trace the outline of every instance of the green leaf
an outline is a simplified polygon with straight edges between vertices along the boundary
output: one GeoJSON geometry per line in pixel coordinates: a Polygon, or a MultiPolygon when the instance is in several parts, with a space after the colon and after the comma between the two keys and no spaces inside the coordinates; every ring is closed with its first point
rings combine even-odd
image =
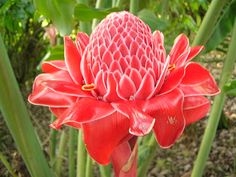
{"type": "Polygon", "coordinates": [[[87,5],[83,4],[77,4],[74,11],[74,15],[77,20],[82,21],[90,21],[94,19],[94,18],[101,19],[105,18],[109,13],[119,11],[119,8],[111,8],[101,9],[88,7],[87,5]]]}
{"type": "Polygon", "coordinates": [[[137,13],[138,17],[146,23],[151,29],[153,31],[157,30],[157,29],[161,31],[165,30],[167,26],[167,23],[164,21],[158,18],[157,17],[152,11],[145,9],[142,10],[137,13]]]}
{"type": "Polygon", "coordinates": [[[74,8],[76,3],[75,0],[34,0],[34,3],[38,11],[51,20],[55,25],[59,31],[61,35],[66,35],[71,33],[72,29],[73,20],[74,8]]]}
{"type": "Polygon", "coordinates": [[[236,80],[233,80],[233,81],[224,85],[223,90],[227,95],[232,96],[236,96],[236,80]]]}
{"type": "Polygon", "coordinates": [[[214,31],[211,36],[206,45],[205,46],[205,52],[208,52],[212,50],[216,49],[216,48],[225,38],[229,33],[231,31],[232,31],[233,26],[235,17],[236,5],[236,0],[234,0],[228,7],[224,12],[220,19],[218,21],[215,27],[214,31]]]}
{"type": "Polygon", "coordinates": [[[30,176],[35,177],[53,177],[51,170],[50,170],[39,141],[36,134],[35,130],[33,126],[25,103],[21,93],[17,82],[12,68],[4,45],[0,34],[0,99],[0,110],[7,125],[15,142],[16,146],[20,153],[30,173],[30,176]]]}

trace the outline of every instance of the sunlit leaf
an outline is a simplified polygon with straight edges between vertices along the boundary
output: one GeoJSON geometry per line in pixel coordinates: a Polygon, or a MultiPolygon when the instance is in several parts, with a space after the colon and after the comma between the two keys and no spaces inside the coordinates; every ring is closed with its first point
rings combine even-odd
{"type": "Polygon", "coordinates": [[[230,96],[236,96],[236,80],[231,81],[233,82],[227,83],[223,88],[223,92],[224,90],[226,94],[230,96]]]}
{"type": "Polygon", "coordinates": [[[167,27],[167,23],[164,21],[158,18],[157,17],[152,11],[145,9],[142,10],[138,12],[138,17],[142,20],[147,24],[148,24],[152,31],[154,31],[158,29],[158,30],[162,31],[167,27]]]}
{"type": "Polygon", "coordinates": [[[105,18],[109,13],[119,11],[119,9],[117,8],[112,8],[100,9],[88,7],[87,5],[83,4],[77,4],[74,11],[74,15],[77,20],[84,21],[90,21],[94,19],[94,18],[101,19],[105,18]]]}
{"type": "Polygon", "coordinates": [[[72,30],[72,26],[73,20],[74,9],[76,2],[75,0],[34,0],[34,3],[37,9],[41,13],[52,21],[55,25],[59,31],[61,35],[63,35],[70,34],[72,30]]]}
{"type": "Polygon", "coordinates": [[[236,5],[236,0],[234,0],[230,6],[225,10],[223,15],[222,15],[215,28],[213,33],[205,46],[205,52],[208,52],[215,49],[225,38],[229,33],[232,30],[234,22],[235,17],[236,5]]]}

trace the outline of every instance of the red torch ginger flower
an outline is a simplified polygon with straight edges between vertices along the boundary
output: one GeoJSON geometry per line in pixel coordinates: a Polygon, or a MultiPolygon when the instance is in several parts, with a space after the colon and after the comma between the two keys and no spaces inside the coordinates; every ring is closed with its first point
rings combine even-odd
{"type": "MultiPolygon", "coordinates": [[[[90,37],[83,33],[78,33],[75,43],[69,37],[65,37],[65,61],[61,60],[44,62],[42,66],[43,73],[36,78],[33,87],[33,91],[29,98],[30,103],[46,106],[56,115],[57,120],[50,125],[57,130],[63,124],[82,129],[87,150],[96,161],[102,164],[109,164],[113,152],[116,157],[118,152],[127,147],[127,142],[135,137],[147,135],[152,129],[160,146],[164,148],[171,147],[180,136],[186,126],[200,119],[208,113],[210,106],[210,102],[205,96],[211,96],[217,94],[219,90],[214,79],[207,70],[197,63],[190,62],[203,48],[202,46],[190,47],[188,39],[183,33],[177,37],[168,56],[164,47],[164,35],[157,30],[152,34],[150,28],[138,18],[127,12],[109,14],[94,30],[90,37]]],[[[114,163],[118,162],[113,158],[114,163]]]]}

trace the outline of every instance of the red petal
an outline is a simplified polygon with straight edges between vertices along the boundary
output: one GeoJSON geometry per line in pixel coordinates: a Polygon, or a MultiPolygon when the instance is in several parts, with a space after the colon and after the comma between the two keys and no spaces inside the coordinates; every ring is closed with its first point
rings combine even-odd
{"type": "Polygon", "coordinates": [[[194,96],[190,97],[185,97],[184,100],[184,116],[186,120],[186,125],[188,125],[195,122],[200,119],[206,116],[210,109],[210,101],[206,98],[203,96],[194,96]]]}
{"type": "Polygon", "coordinates": [[[204,46],[194,46],[196,47],[191,47],[191,49],[187,59],[186,62],[190,61],[192,59],[200,53],[204,48],[204,46]]]}
{"type": "Polygon", "coordinates": [[[63,108],[64,107],[60,108],[50,107],[50,110],[57,118],[61,116],[68,108],[67,107],[63,108]]]}
{"type": "Polygon", "coordinates": [[[97,75],[95,81],[96,90],[99,94],[100,95],[105,95],[106,93],[106,87],[104,79],[104,72],[101,70],[100,70],[97,75]]]}
{"type": "Polygon", "coordinates": [[[153,91],[148,98],[151,98],[152,96],[157,94],[160,90],[161,89],[166,77],[167,73],[170,60],[169,56],[168,56],[165,63],[161,68],[160,66],[161,73],[158,80],[157,81],[155,87],[153,91]]]}
{"type": "Polygon", "coordinates": [[[83,129],[84,137],[84,141],[87,149],[92,158],[99,163],[103,165],[107,165],[110,162],[112,153],[117,146],[122,143],[122,140],[129,136],[128,130],[129,128],[129,122],[128,118],[117,112],[116,112],[104,118],[90,123],[86,123],[82,125],[83,129]]]}
{"type": "Polygon", "coordinates": [[[111,102],[115,101],[120,99],[118,95],[117,94],[117,90],[116,92],[117,87],[117,83],[113,73],[108,73],[107,78],[107,92],[105,96],[104,94],[104,99],[111,102]]]}
{"type": "Polygon", "coordinates": [[[156,51],[155,50],[156,54],[156,58],[157,56],[163,64],[164,63],[166,58],[166,52],[164,46],[164,36],[160,31],[156,30],[153,34],[153,41],[156,51]]]}
{"type": "Polygon", "coordinates": [[[76,45],[80,53],[83,54],[84,51],[89,42],[89,37],[86,33],[80,32],[77,34],[76,41],[76,45]]]}
{"type": "Polygon", "coordinates": [[[180,34],[175,40],[174,44],[169,54],[170,58],[170,63],[172,64],[176,63],[177,60],[180,55],[186,51],[189,47],[189,42],[188,38],[183,34],[180,34]]]}
{"type": "Polygon", "coordinates": [[[180,67],[182,68],[177,68],[170,72],[170,73],[166,79],[160,91],[160,94],[163,94],[171,91],[177,87],[179,85],[183,78],[184,77],[185,69],[184,67],[180,67]]]}
{"type": "Polygon", "coordinates": [[[135,98],[138,99],[145,99],[152,93],[154,89],[154,85],[155,85],[153,77],[150,72],[146,72],[146,73],[143,79],[142,80],[142,81],[138,90],[136,93],[135,98]]]}
{"type": "Polygon", "coordinates": [[[45,82],[54,81],[61,81],[73,83],[73,82],[68,72],[66,71],[60,70],[62,71],[59,71],[51,73],[45,73],[38,75],[35,79],[33,86],[33,90],[38,86],[45,82]]]}
{"type": "Polygon", "coordinates": [[[125,99],[130,99],[128,98],[133,97],[135,92],[136,92],[136,88],[133,81],[125,74],[121,77],[121,78],[119,82],[118,88],[118,92],[117,90],[119,96],[125,99]]]}
{"type": "Polygon", "coordinates": [[[148,134],[152,129],[154,125],[155,121],[155,119],[146,114],[140,109],[136,106],[135,105],[128,102],[125,102],[121,103],[112,103],[112,105],[116,110],[130,119],[130,125],[129,132],[134,135],[137,136],[143,136],[148,134]]]}
{"type": "Polygon", "coordinates": [[[82,84],[82,76],[80,70],[80,65],[82,54],[83,53],[79,53],[79,52],[72,40],[67,36],[64,39],[64,44],[65,50],[64,48],[65,58],[65,62],[71,76],[74,82],[78,84],[82,84]]]}
{"type": "Polygon", "coordinates": [[[56,92],[61,93],[59,94],[64,94],[72,96],[83,97],[92,97],[91,94],[91,92],[85,91],[82,90],[80,85],[77,85],[73,83],[62,81],[55,81],[51,80],[49,81],[44,81],[43,83],[45,87],[48,87],[56,92]]]}
{"type": "Polygon", "coordinates": [[[185,51],[177,58],[175,62],[176,68],[181,67],[185,65],[186,65],[186,61],[189,55],[190,51],[190,49],[186,49],[186,51],[185,51]]]}
{"type": "Polygon", "coordinates": [[[128,142],[123,142],[125,143],[121,144],[113,151],[112,156],[112,162],[116,177],[135,177],[137,172],[137,164],[138,144],[136,143],[132,151],[130,145],[128,142]]]}
{"type": "Polygon", "coordinates": [[[220,91],[214,79],[209,72],[209,71],[204,68],[200,65],[196,63],[189,63],[186,67],[185,75],[180,85],[180,89],[184,92],[185,96],[207,95],[215,95],[219,93],[220,91]]]}
{"type": "Polygon", "coordinates": [[[62,124],[75,123],[85,123],[101,119],[110,115],[114,113],[115,111],[113,107],[108,103],[104,102],[89,98],[83,98],[79,100],[78,100],[74,105],[67,109],[67,110],[64,114],[60,116],[59,121],[56,122],[58,123],[53,125],[56,127],[60,127],[62,124]]]}
{"type": "Polygon", "coordinates": [[[76,100],[78,98],[61,94],[58,93],[48,88],[41,85],[38,85],[34,90],[30,96],[29,94],[28,101],[32,104],[45,106],[56,107],[68,107],[73,104],[76,100]]]}
{"type": "Polygon", "coordinates": [[[65,63],[65,61],[63,60],[54,60],[52,61],[47,61],[42,63],[42,71],[46,73],[50,73],[62,70],[67,70],[65,63]]]}
{"type": "Polygon", "coordinates": [[[183,94],[177,89],[176,89],[171,92],[170,93],[159,96],[157,96],[152,99],[145,102],[145,106],[143,108],[144,111],[150,115],[156,118],[156,120],[155,124],[153,128],[156,138],[161,147],[166,148],[167,148],[174,144],[177,139],[179,138],[183,131],[185,127],[185,119],[183,115],[183,94]]]}

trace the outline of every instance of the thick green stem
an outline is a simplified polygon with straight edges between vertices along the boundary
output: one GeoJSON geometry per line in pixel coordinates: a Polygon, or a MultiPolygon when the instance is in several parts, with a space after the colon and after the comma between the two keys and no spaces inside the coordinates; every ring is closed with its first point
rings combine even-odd
{"type": "Polygon", "coordinates": [[[111,175],[111,165],[110,164],[106,166],[99,165],[100,176],[103,177],[110,177],[111,175]]]}
{"type": "Polygon", "coordinates": [[[75,153],[77,146],[76,148],[77,142],[76,144],[77,140],[77,136],[78,132],[76,129],[70,127],[69,132],[69,177],[74,177],[76,176],[75,157],[75,153]]]}
{"type": "Polygon", "coordinates": [[[0,151],[0,160],[5,167],[6,167],[8,171],[13,177],[17,177],[17,175],[15,174],[13,169],[7,160],[7,159],[0,151]]]}
{"type": "Polygon", "coordinates": [[[151,163],[155,156],[157,145],[157,143],[154,135],[153,134],[151,138],[150,138],[148,143],[147,144],[145,143],[144,145],[149,147],[149,150],[146,156],[144,163],[141,164],[143,165],[139,167],[138,170],[138,177],[142,177],[146,176],[147,172],[148,172],[148,168],[149,168],[151,163]]]}
{"type": "Polygon", "coordinates": [[[59,147],[57,157],[55,168],[55,169],[57,176],[57,177],[61,176],[62,164],[63,162],[65,149],[66,145],[67,139],[65,131],[62,131],[60,138],[59,145],[59,147]]]}
{"type": "Polygon", "coordinates": [[[117,0],[116,2],[116,0],[112,0],[112,7],[115,7],[116,5],[117,0]]]}
{"type": "Polygon", "coordinates": [[[82,131],[79,131],[78,142],[77,160],[77,177],[85,177],[85,172],[86,156],[86,151],[82,138],[83,140],[83,136],[82,131]]]}
{"type": "Polygon", "coordinates": [[[232,0],[213,0],[210,5],[208,10],[207,11],[206,15],[205,15],[201,25],[193,42],[193,46],[202,45],[203,45],[207,42],[213,31],[216,23],[219,16],[222,11],[223,7],[224,8],[227,2],[228,3],[232,0]]]}
{"type": "Polygon", "coordinates": [[[3,42],[0,35],[0,108],[2,112],[7,125],[13,137],[19,151],[32,177],[51,177],[53,176],[50,170],[47,162],[44,156],[39,142],[30,119],[29,115],[21,94],[15,77],[3,42]]]}
{"type": "MultiPolygon", "coordinates": [[[[91,32],[91,23],[89,22],[81,22],[83,21],[79,22],[80,30],[83,32],[87,33],[89,35],[91,32]]],[[[88,5],[88,0],[77,0],[78,3],[82,3],[88,5]]]]}
{"type": "Polygon", "coordinates": [[[121,0],[117,0],[115,5],[112,7],[121,7],[123,1],[121,0]]]}
{"type": "MultiPolygon", "coordinates": [[[[96,3],[95,7],[98,8],[103,8],[105,5],[105,0],[97,0],[96,3]]],[[[92,30],[94,30],[97,25],[100,21],[101,20],[95,19],[94,19],[92,23],[92,30]]]]}
{"type": "Polygon", "coordinates": [[[168,10],[168,2],[169,4],[168,0],[161,0],[161,15],[164,16],[167,12],[168,14],[167,8],[168,10]]]}
{"type": "Polygon", "coordinates": [[[139,0],[130,0],[130,12],[134,14],[135,15],[136,15],[139,9],[139,0]]]}
{"type": "Polygon", "coordinates": [[[85,177],[93,177],[92,161],[92,159],[88,156],[87,155],[86,166],[86,173],[85,177]]]}
{"type": "MultiPolygon", "coordinates": [[[[58,131],[54,130],[55,129],[50,129],[50,135],[49,146],[49,150],[50,162],[51,166],[53,166],[55,161],[56,149],[57,137],[58,131]]],[[[52,123],[55,119],[55,117],[52,113],[51,115],[51,121],[52,123]]]]}
{"type": "MultiPolygon", "coordinates": [[[[220,117],[222,110],[224,106],[225,96],[224,92],[222,91],[219,95],[215,97],[211,112],[209,118],[208,124],[205,130],[205,131],[200,148],[195,164],[193,170],[191,177],[201,177],[203,173],[205,165],[211,149],[211,146],[213,142],[216,132],[220,117]]],[[[236,18],[235,20],[234,27],[231,40],[228,51],[225,61],[220,80],[219,86],[222,90],[223,87],[230,78],[234,67],[234,65],[236,58],[236,49],[235,51],[236,45],[236,18]]]]}

